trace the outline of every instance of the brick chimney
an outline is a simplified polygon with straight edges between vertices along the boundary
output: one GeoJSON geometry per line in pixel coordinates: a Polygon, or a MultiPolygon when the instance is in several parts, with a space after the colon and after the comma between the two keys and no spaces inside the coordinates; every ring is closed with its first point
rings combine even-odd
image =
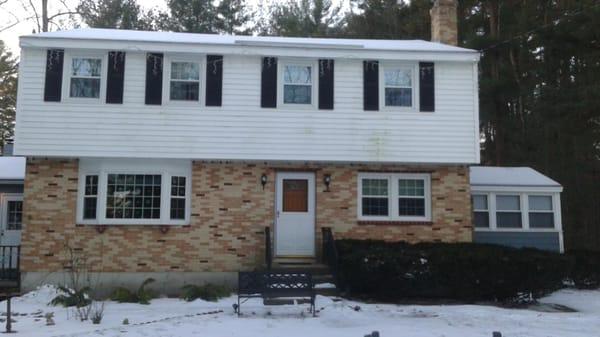
{"type": "Polygon", "coordinates": [[[457,0],[436,0],[430,12],[431,20],[431,41],[456,46],[458,42],[457,15],[457,0]]]}

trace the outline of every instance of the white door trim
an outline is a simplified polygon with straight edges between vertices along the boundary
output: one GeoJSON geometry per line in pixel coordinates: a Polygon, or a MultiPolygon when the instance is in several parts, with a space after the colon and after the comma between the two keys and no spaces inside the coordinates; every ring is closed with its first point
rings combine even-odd
{"type": "Polygon", "coordinates": [[[314,257],[316,253],[315,245],[316,217],[316,197],[315,172],[286,172],[276,172],[275,214],[274,225],[275,257],[289,256],[300,257],[314,257]],[[308,211],[304,214],[300,214],[300,212],[286,213],[282,211],[283,191],[283,179],[306,179],[308,182],[308,211]],[[292,227],[285,228],[284,221],[291,221],[297,223],[292,227]],[[291,240],[287,243],[295,243],[292,245],[283,245],[282,240],[291,240]]]}
{"type": "Polygon", "coordinates": [[[0,244],[5,245],[7,244],[12,245],[20,245],[21,237],[21,230],[10,230],[7,228],[8,224],[8,201],[23,201],[23,194],[19,193],[5,193],[0,195],[0,244]]]}

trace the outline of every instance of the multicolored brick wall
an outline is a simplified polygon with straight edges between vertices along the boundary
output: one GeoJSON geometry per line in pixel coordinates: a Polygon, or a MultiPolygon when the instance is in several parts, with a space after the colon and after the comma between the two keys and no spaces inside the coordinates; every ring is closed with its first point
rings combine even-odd
{"type": "Polygon", "coordinates": [[[413,242],[426,241],[464,242],[472,239],[471,213],[468,168],[463,166],[352,165],[348,164],[324,165],[295,165],[194,162],[192,171],[191,224],[184,226],[171,226],[164,234],[159,226],[128,225],[124,226],[109,226],[101,233],[96,226],[76,224],[76,209],[78,170],[78,160],[28,158],[24,196],[24,228],[22,236],[22,271],[60,271],[70,263],[69,250],[86,258],[90,271],[115,272],[230,272],[253,269],[262,265],[264,260],[264,227],[273,226],[275,194],[275,173],[280,170],[310,170],[316,173],[316,234],[319,242],[322,227],[332,227],[336,238],[366,238],[413,242]],[[357,222],[357,178],[360,171],[431,172],[432,223],[365,224],[357,222]],[[324,174],[331,174],[331,184],[328,192],[323,182],[324,174]],[[263,190],[259,177],[267,175],[268,182],[263,190]]]}

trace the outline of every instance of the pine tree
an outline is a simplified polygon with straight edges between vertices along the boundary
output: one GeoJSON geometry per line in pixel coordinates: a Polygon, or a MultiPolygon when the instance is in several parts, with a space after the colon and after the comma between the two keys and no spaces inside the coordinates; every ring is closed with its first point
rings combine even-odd
{"type": "Polygon", "coordinates": [[[12,139],[14,134],[15,113],[16,107],[17,81],[17,62],[10,51],[5,47],[4,43],[0,40],[0,148],[2,148],[7,140],[12,139]]]}
{"type": "Polygon", "coordinates": [[[81,0],[77,8],[77,12],[81,15],[82,21],[91,27],[98,28],[138,29],[143,30],[153,30],[154,26],[153,11],[143,12],[136,0],[81,0]]]}
{"type": "Polygon", "coordinates": [[[267,24],[262,29],[261,33],[265,35],[313,37],[333,36],[339,34],[343,18],[340,14],[341,10],[341,6],[334,6],[331,0],[302,0],[298,1],[292,0],[286,2],[277,4],[271,6],[267,24]]]}

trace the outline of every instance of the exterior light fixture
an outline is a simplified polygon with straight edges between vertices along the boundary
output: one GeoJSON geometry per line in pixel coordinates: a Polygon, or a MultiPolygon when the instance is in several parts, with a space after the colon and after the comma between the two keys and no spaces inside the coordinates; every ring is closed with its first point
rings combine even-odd
{"type": "Polygon", "coordinates": [[[263,173],[260,180],[263,190],[264,190],[265,186],[267,182],[267,178],[266,174],[263,173]]]}
{"type": "Polygon", "coordinates": [[[326,186],[326,192],[328,192],[330,191],[329,187],[331,182],[331,175],[329,174],[325,174],[323,180],[323,181],[326,186]]]}

